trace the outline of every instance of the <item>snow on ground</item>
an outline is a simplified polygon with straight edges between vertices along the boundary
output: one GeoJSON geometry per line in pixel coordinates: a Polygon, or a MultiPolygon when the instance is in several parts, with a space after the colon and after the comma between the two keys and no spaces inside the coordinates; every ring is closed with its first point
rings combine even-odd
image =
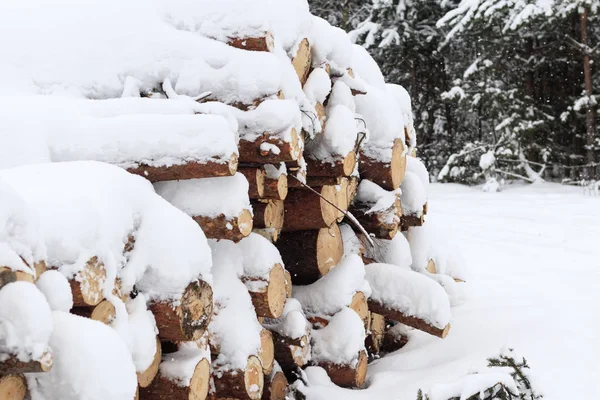
{"type": "Polygon", "coordinates": [[[596,399],[600,392],[597,382],[600,366],[597,360],[600,349],[597,334],[600,328],[600,295],[598,291],[600,274],[600,197],[584,196],[582,189],[548,184],[510,187],[499,193],[484,193],[480,189],[448,184],[431,184],[429,220],[437,220],[459,245],[470,268],[466,301],[452,310],[452,329],[448,337],[443,340],[417,332],[403,349],[369,365],[368,390],[354,391],[322,386],[313,387],[307,392],[309,400],[320,399],[377,399],[414,400],[419,387],[427,391],[433,384],[453,382],[472,370],[486,365],[486,358],[497,354],[502,347],[513,348],[528,360],[535,383],[543,393],[545,400],[596,399]]]}

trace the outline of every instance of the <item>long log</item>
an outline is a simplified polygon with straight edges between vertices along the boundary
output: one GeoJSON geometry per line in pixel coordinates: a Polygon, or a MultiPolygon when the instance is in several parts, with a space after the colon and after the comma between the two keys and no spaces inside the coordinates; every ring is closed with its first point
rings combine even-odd
{"type": "Polygon", "coordinates": [[[248,181],[249,185],[249,189],[248,194],[250,199],[259,199],[264,197],[264,185],[266,173],[262,168],[244,167],[237,170],[244,175],[248,181]]]}
{"type": "Polygon", "coordinates": [[[339,198],[336,186],[324,186],[320,188],[314,188],[322,197],[309,190],[301,189],[290,190],[285,202],[285,210],[284,231],[299,231],[324,228],[331,226],[336,221],[338,214],[338,210],[329,203],[336,204],[339,198]]]}
{"type": "Polygon", "coordinates": [[[283,134],[278,134],[264,133],[256,138],[249,140],[242,136],[239,142],[239,158],[241,162],[252,163],[275,164],[282,162],[290,162],[299,160],[302,155],[302,149],[300,143],[300,139],[295,128],[291,128],[289,132],[290,138],[289,140],[282,139],[283,134]]]}
{"type": "Polygon", "coordinates": [[[291,274],[288,270],[285,270],[285,278],[286,294],[286,298],[290,298],[292,297],[293,289],[291,274]]]}
{"type": "Polygon", "coordinates": [[[340,230],[336,223],[329,228],[325,228],[317,230],[284,233],[276,244],[276,246],[279,250],[287,269],[290,273],[294,284],[303,285],[313,283],[322,276],[326,275],[329,270],[339,262],[343,255],[343,244],[340,230]]]}
{"type": "Polygon", "coordinates": [[[288,183],[286,174],[281,174],[276,178],[272,178],[267,174],[264,181],[264,189],[263,198],[268,199],[283,200],[287,197],[288,191],[288,183]]]}
{"type": "Polygon", "coordinates": [[[199,340],[207,328],[212,316],[213,304],[213,294],[212,289],[209,284],[201,280],[189,284],[182,295],[181,300],[174,304],[170,302],[154,302],[150,303],[149,308],[154,315],[161,340],[172,341],[192,341],[199,340]]]}
{"type": "Polygon", "coordinates": [[[396,139],[393,144],[391,160],[386,162],[369,158],[366,154],[362,154],[359,161],[359,170],[361,178],[369,180],[388,190],[394,190],[400,187],[406,171],[406,159],[404,153],[404,145],[401,139],[396,139]]]}
{"type": "Polygon", "coordinates": [[[263,32],[259,35],[250,37],[232,37],[228,39],[227,44],[233,47],[245,50],[254,51],[258,51],[269,52],[273,50],[274,44],[274,39],[272,33],[267,31],[268,32],[263,32]]]}
{"type": "Polygon", "coordinates": [[[205,163],[193,162],[187,162],[187,164],[166,166],[151,166],[141,163],[135,167],[129,168],[126,170],[133,174],[142,176],[152,182],[189,179],[228,176],[232,176],[236,173],[238,165],[238,158],[237,154],[233,154],[226,160],[221,160],[220,162],[210,161],[205,163]]]}
{"type": "Polygon", "coordinates": [[[247,400],[259,400],[262,396],[264,385],[264,375],[260,359],[255,356],[249,356],[246,366],[243,370],[227,371],[217,371],[213,376],[216,394],[218,398],[231,398],[247,400]]]}
{"type": "Polygon", "coordinates": [[[152,363],[143,371],[137,373],[137,378],[139,387],[144,388],[148,387],[153,381],[156,377],[158,373],[160,364],[162,357],[162,349],[161,342],[157,336],[156,343],[156,349],[152,363]]]}
{"type": "Polygon", "coordinates": [[[227,217],[222,214],[216,217],[200,216],[194,216],[193,218],[201,227],[207,238],[214,239],[225,239],[237,242],[247,236],[252,232],[253,224],[253,220],[252,213],[248,210],[243,209],[238,216],[231,217],[227,217]]]}
{"type": "MultiPolygon", "coordinates": [[[[8,375],[4,376],[0,376],[0,399],[5,400],[24,400],[27,394],[27,383],[23,375],[8,375]]],[[[286,385],[287,387],[287,380],[286,385]]]]}
{"type": "Polygon", "coordinates": [[[308,39],[304,38],[300,43],[296,55],[292,59],[292,64],[295,70],[301,85],[304,85],[308,77],[310,70],[312,62],[312,54],[310,46],[308,39]]]}
{"type": "Polygon", "coordinates": [[[10,356],[3,361],[0,361],[0,376],[5,375],[14,375],[28,373],[38,373],[47,372],[52,368],[53,362],[52,352],[46,351],[40,358],[39,360],[23,361],[19,360],[16,356],[10,356]]]}
{"type": "Polygon", "coordinates": [[[253,211],[253,229],[263,229],[274,228],[280,230],[283,228],[285,211],[283,200],[251,200],[251,203],[253,211]]]}
{"type": "Polygon", "coordinates": [[[344,156],[339,158],[332,162],[320,160],[314,158],[310,156],[306,157],[307,169],[307,176],[333,177],[350,176],[354,170],[356,162],[356,153],[353,151],[344,156]]]}
{"type": "Polygon", "coordinates": [[[385,306],[385,305],[373,300],[368,300],[368,306],[371,311],[382,315],[386,318],[395,321],[422,331],[443,339],[448,335],[450,328],[450,324],[448,324],[443,328],[436,327],[417,317],[406,315],[397,310],[385,306]]]}
{"type": "Polygon", "coordinates": [[[140,388],[140,398],[150,400],[203,400],[207,398],[208,394],[210,378],[210,364],[208,360],[204,358],[195,366],[189,385],[185,385],[178,381],[169,379],[161,374],[157,375],[149,386],[140,388]]]}
{"type": "Polygon", "coordinates": [[[264,389],[263,393],[262,400],[285,400],[287,395],[288,387],[288,381],[283,372],[278,370],[279,371],[274,371],[270,374],[265,376],[265,380],[264,389]]]}
{"type": "Polygon", "coordinates": [[[106,271],[104,265],[94,255],[80,271],[76,273],[75,277],[69,280],[72,292],[74,306],[94,306],[100,303],[104,297],[102,292],[106,279],[106,271]]]}
{"type": "Polygon", "coordinates": [[[270,271],[267,281],[256,278],[243,278],[252,300],[257,316],[269,318],[279,318],[283,311],[285,304],[287,291],[285,281],[285,272],[283,268],[280,264],[276,264],[270,271]]]}
{"type": "Polygon", "coordinates": [[[262,329],[260,335],[261,343],[261,347],[258,356],[261,362],[263,373],[268,376],[273,370],[275,361],[274,354],[274,350],[273,337],[271,332],[266,329],[262,329]]]}
{"type": "Polygon", "coordinates": [[[325,370],[331,379],[336,385],[349,388],[359,388],[363,386],[365,382],[368,365],[368,357],[366,351],[362,350],[358,354],[356,359],[351,363],[347,365],[330,363],[319,363],[319,366],[325,369],[325,370]]]}

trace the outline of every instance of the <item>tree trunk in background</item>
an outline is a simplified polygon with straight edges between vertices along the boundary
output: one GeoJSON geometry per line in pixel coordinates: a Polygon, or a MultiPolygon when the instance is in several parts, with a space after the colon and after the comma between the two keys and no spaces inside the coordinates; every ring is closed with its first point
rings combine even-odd
{"type": "MultiPolygon", "coordinates": [[[[595,159],[594,154],[594,146],[596,127],[596,112],[594,104],[588,104],[587,117],[586,124],[587,128],[586,141],[586,160],[587,164],[593,164],[595,159]]],[[[585,84],[585,89],[587,97],[591,99],[593,95],[591,66],[589,54],[585,53],[583,59],[584,76],[585,84]]],[[[588,47],[587,17],[588,11],[586,7],[583,7],[583,10],[580,15],[580,20],[581,42],[584,46],[588,47]]],[[[586,170],[586,178],[593,178],[594,172],[594,166],[589,166],[586,170]]]]}

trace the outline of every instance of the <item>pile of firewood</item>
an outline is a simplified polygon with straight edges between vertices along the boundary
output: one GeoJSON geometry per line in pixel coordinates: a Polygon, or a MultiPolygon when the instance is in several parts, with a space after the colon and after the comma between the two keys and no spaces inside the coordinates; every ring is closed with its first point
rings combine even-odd
{"type": "MultiPolygon", "coordinates": [[[[425,251],[426,265],[411,268],[410,255],[410,230],[423,225],[427,209],[425,169],[416,158],[415,134],[410,117],[390,143],[368,139],[377,136],[370,119],[356,117],[366,107],[380,108],[378,96],[370,97],[370,87],[350,68],[333,67],[325,60],[313,61],[313,46],[308,38],[300,38],[290,62],[316,114],[305,115],[310,124],[297,123],[297,108],[285,116],[290,103],[281,90],[247,104],[229,100],[212,93],[198,100],[205,103],[224,103],[235,110],[238,126],[237,148],[224,146],[213,152],[207,149],[205,160],[158,166],[137,159],[124,168],[151,181],[157,194],[188,215],[203,229],[212,253],[212,282],[198,277],[191,278],[181,297],[167,301],[152,300],[147,303],[158,328],[152,364],[137,373],[140,399],[285,399],[291,382],[302,378],[302,367],[321,366],[336,385],[358,389],[365,385],[369,358],[399,349],[408,341],[406,331],[414,328],[444,339],[449,332],[449,305],[444,288],[446,282],[440,273],[425,251]],[[399,245],[408,255],[408,261],[394,262],[399,245]],[[269,122],[269,110],[281,110],[279,123],[269,122]],[[339,146],[340,126],[349,130],[339,146]]],[[[117,315],[115,297],[127,304],[144,293],[146,287],[138,284],[125,288],[117,274],[112,296],[106,294],[107,270],[98,256],[92,256],[69,282],[74,304],[70,312],[111,326],[117,315]]],[[[0,399],[24,399],[28,385],[23,374],[44,372],[51,368],[51,352],[36,360],[21,363],[15,355],[0,354],[0,399]]],[[[48,272],[44,260],[29,260],[30,275],[17,268],[0,267],[0,287],[22,280],[34,283],[48,272]]],[[[273,36],[265,32],[254,37],[230,38],[228,45],[250,52],[273,52],[273,36]]],[[[126,263],[137,246],[136,234],[130,234],[121,251],[126,263]]],[[[158,92],[175,102],[173,89],[167,80],[158,92]]],[[[177,229],[178,225],[164,225],[165,230],[177,229]]],[[[398,115],[407,111],[395,104],[398,115]]]]}

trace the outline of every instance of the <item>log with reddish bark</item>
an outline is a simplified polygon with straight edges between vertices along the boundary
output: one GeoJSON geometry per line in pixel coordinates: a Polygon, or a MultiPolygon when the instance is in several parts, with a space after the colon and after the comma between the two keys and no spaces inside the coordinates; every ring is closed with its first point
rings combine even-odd
{"type": "MultiPolygon", "coordinates": [[[[368,328],[370,321],[370,316],[367,299],[363,292],[359,291],[353,295],[351,300],[349,304],[344,304],[340,306],[346,306],[356,312],[363,322],[366,328],[368,328]]],[[[315,326],[315,327],[320,328],[327,326],[329,322],[329,318],[333,315],[326,315],[312,315],[308,317],[309,322],[315,326]]]]}
{"type": "Polygon", "coordinates": [[[260,335],[261,348],[260,348],[258,356],[261,362],[262,367],[264,375],[269,375],[273,370],[275,361],[274,354],[274,350],[273,337],[271,332],[266,329],[262,329],[260,335]]]}
{"type": "Polygon", "coordinates": [[[228,217],[222,214],[216,217],[202,216],[193,216],[193,219],[199,224],[207,238],[214,239],[225,239],[237,242],[246,237],[252,232],[253,224],[253,219],[251,211],[246,209],[242,209],[238,216],[228,217]]]}
{"type": "Polygon", "coordinates": [[[354,170],[356,162],[356,153],[353,151],[344,156],[337,157],[332,161],[328,161],[320,160],[310,156],[306,156],[307,168],[307,175],[310,177],[314,176],[325,177],[333,177],[350,176],[354,170]]]}
{"type": "Polygon", "coordinates": [[[282,314],[285,303],[287,290],[285,283],[285,272],[281,264],[275,264],[269,272],[268,279],[243,276],[242,280],[245,284],[251,297],[257,316],[269,318],[279,318],[282,314]]]}
{"type": "Polygon", "coordinates": [[[187,286],[180,300],[176,302],[162,301],[155,301],[150,303],[149,308],[154,315],[161,340],[172,341],[192,341],[200,339],[207,328],[212,316],[213,306],[213,294],[211,286],[202,280],[198,280],[191,283],[187,286]]]}
{"type": "Polygon", "coordinates": [[[359,171],[362,179],[367,179],[377,184],[383,188],[389,190],[394,190],[400,187],[406,171],[406,159],[404,153],[404,145],[401,139],[395,139],[392,149],[392,155],[390,160],[379,160],[371,156],[371,153],[365,149],[362,153],[359,162],[359,171]]]}
{"type": "MultiPolygon", "coordinates": [[[[27,384],[26,380],[24,376],[19,374],[20,375],[12,375],[0,376],[0,399],[5,400],[24,400],[27,394],[27,384]]],[[[287,380],[286,385],[287,387],[287,380]]]]}
{"type": "Polygon", "coordinates": [[[338,192],[336,186],[325,186],[318,188],[313,188],[319,195],[308,189],[298,189],[290,190],[285,202],[285,218],[283,231],[299,231],[326,228],[334,224],[338,216],[338,211],[335,207],[339,199],[338,192]]]}
{"type": "Polygon", "coordinates": [[[350,211],[353,215],[365,229],[369,233],[380,239],[391,239],[397,234],[400,224],[402,216],[402,210],[400,200],[397,198],[393,205],[386,209],[373,211],[371,203],[362,203],[356,202],[350,206],[350,211]]]}
{"type": "Polygon", "coordinates": [[[359,388],[363,386],[365,382],[368,365],[368,357],[366,351],[362,350],[357,355],[356,359],[349,364],[319,363],[318,365],[325,369],[332,381],[332,382],[341,387],[354,388],[359,388]]]}
{"type": "Polygon", "coordinates": [[[236,173],[238,165],[238,154],[232,154],[229,158],[216,161],[209,161],[205,163],[195,162],[190,161],[184,164],[165,166],[151,166],[140,162],[136,167],[127,168],[127,171],[133,174],[139,175],[153,182],[176,180],[226,176],[231,176],[236,173]]]}
{"type": "Polygon", "coordinates": [[[53,363],[53,359],[51,351],[47,349],[38,360],[22,361],[13,355],[0,354],[0,358],[6,358],[2,361],[0,361],[0,376],[5,375],[14,375],[28,373],[37,373],[48,372],[52,367],[53,363]]]}
{"type": "Polygon", "coordinates": [[[156,348],[153,360],[151,364],[143,371],[137,371],[137,378],[139,387],[144,388],[148,387],[153,381],[156,377],[158,373],[160,364],[162,357],[162,349],[161,342],[157,336],[156,343],[156,348]]]}
{"type": "Polygon", "coordinates": [[[264,229],[273,228],[280,230],[283,228],[285,211],[283,200],[252,200],[251,203],[253,211],[253,229],[264,229]]]}
{"type": "Polygon", "coordinates": [[[432,325],[423,319],[413,316],[406,315],[401,312],[400,311],[376,301],[370,299],[368,302],[369,309],[373,312],[383,315],[387,319],[404,324],[443,339],[448,335],[450,328],[449,322],[445,327],[441,328],[432,325]]]}
{"type": "Polygon", "coordinates": [[[292,280],[296,285],[309,284],[314,282],[326,274],[334,266],[339,262],[343,255],[343,244],[340,230],[336,223],[330,227],[317,230],[284,233],[276,244],[276,246],[279,250],[287,270],[290,272],[292,280]]]}
{"type": "Polygon", "coordinates": [[[81,270],[77,272],[73,278],[69,280],[73,297],[74,306],[94,306],[100,303],[104,297],[102,292],[106,281],[106,271],[104,265],[95,256],[88,260],[86,264],[81,270]]]}
{"type": "Polygon", "coordinates": [[[216,396],[219,398],[232,398],[246,400],[256,400],[261,399],[264,386],[264,375],[260,359],[256,356],[249,356],[245,368],[241,370],[216,371],[213,375],[216,396]]]}
{"type": "Polygon", "coordinates": [[[288,381],[283,372],[278,365],[269,375],[265,375],[265,381],[263,393],[262,400],[285,400],[288,390],[288,381]]]}
{"type": "Polygon", "coordinates": [[[308,77],[310,70],[312,62],[312,53],[310,45],[308,39],[304,38],[300,43],[296,52],[292,59],[292,64],[295,70],[301,85],[304,85],[308,77]]]}
{"type": "Polygon", "coordinates": [[[262,168],[250,167],[242,167],[237,170],[243,174],[248,181],[249,185],[249,189],[248,194],[249,198],[254,199],[259,199],[264,197],[264,185],[266,173],[262,168]]]}
{"type": "Polygon", "coordinates": [[[232,37],[228,38],[227,44],[233,47],[245,50],[254,51],[260,51],[269,52],[273,50],[274,44],[274,40],[273,36],[271,32],[266,31],[256,34],[256,36],[242,37],[232,37]]]}
{"type": "Polygon", "coordinates": [[[418,215],[414,214],[405,215],[403,214],[400,218],[400,226],[402,231],[407,231],[410,227],[421,226],[425,223],[424,214],[423,214],[418,215]]]}
{"type": "Polygon", "coordinates": [[[290,162],[299,160],[302,155],[302,151],[301,140],[295,128],[289,128],[288,131],[276,133],[265,132],[255,137],[252,135],[241,135],[239,143],[239,157],[240,161],[247,163],[276,164],[282,162],[290,162]]]}

